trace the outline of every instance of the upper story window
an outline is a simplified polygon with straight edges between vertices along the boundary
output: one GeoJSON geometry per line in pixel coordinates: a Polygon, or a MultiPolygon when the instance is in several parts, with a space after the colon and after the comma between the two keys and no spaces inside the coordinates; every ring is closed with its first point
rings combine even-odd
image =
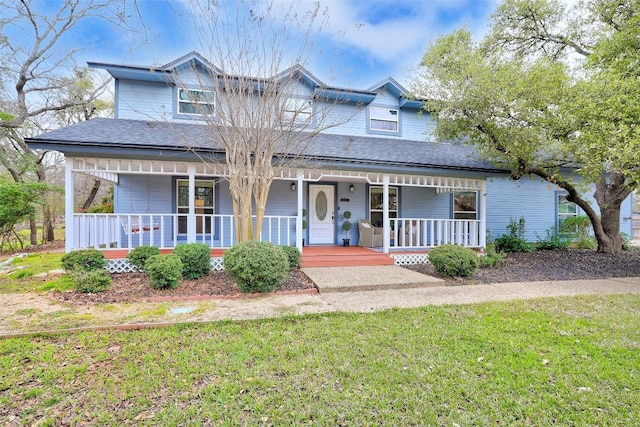
{"type": "Polygon", "coordinates": [[[460,219],[477,220],[477,207],[478,206],[477,199],[477,192],[463,191],[453,192],[453,215],[454,219],[460,219]]]}
{"type": "Polygon", "coordinates": [[[311,101],[304,99],[293,98],[289,98],[285,103],[284,118],[286,120],[292,120],[297,123],[311,124],[312,114],[313,110],[311,101]]]}
{"type": "Polygon", "coordinates": [[[399,130],[399,112],[397,109],[376,107],[369,107],[369,119],[370,121],[369,126],[370,130],[376,131],[391,132],[397,133],[399,130]]]}
{"type": "Polygon", "coordinates": [[[187,114],[192,115],[205,114],[210,115],[214,114],[215,108],[214,109],[215,99],[214,92],[194,89],[178,89],[178,103],[177,110],[178,114],[187,114]]]}

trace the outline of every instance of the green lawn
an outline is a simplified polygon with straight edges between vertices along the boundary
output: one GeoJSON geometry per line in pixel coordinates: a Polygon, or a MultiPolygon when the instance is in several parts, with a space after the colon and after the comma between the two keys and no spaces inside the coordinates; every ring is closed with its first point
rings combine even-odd
{"type": "Polygon", "coordinates": [[[14,259],[10,266],[15,269],[12,273],[5,275],[0,275],[0,294],[5,293],[28,292],[55,290],[61,291],[75,287],[75,283],[68,276],[46,277],[34,277],[38,274],[62,268],[61,263],[61,259],[64,253],[51,253],[38,252],[28,254],[23,257],[14,259]]]}
{"type": "Polygon", "coordinates": [[[640,296],[636,295],[596,296],[389,311],[371,314],[336,314],[240,322],[227,322],[128,332],[114,331],[0,340],[0,424],[183,425],[355,425],[537,426],[556,425],[589,426],[598,425],[623,426],[640,425],[640,296]]]}

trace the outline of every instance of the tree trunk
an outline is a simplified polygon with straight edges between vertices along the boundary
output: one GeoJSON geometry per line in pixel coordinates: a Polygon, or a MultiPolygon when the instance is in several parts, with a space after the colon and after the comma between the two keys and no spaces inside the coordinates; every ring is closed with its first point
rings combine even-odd
{"type": "Polygon", "coordinates": [[[582,198],[577,190],[572,184],[546,172],[542,169],[523,167],[522,172],[536,175],[564,189],[568,192],[567,200],[576,204],[583,210],[590,219],[598,245],[597,252],[617,254],[622,252],[622,240],[620,234],[620,217],[621,205],[631,192],[625,184],[624,176],[616,173],[604,174],[596,186],[594,197],[600,209],[600,215],[595,211],[589,202],[582,198]]]}
{"type": "Polygon", "coordinates": [[[90,207],[94,200],[100,188],[101,184],[101,180],[99,179],[94,179],[94,184],[87,198],[82,206],[82,211],[85,212],[90,207]]]}
{"type": "Polygon", "coordinates": [[[31,217],[29,221],[30,233],[30,243],[33,247],[38,245],[37,232],[38,232],[37,228],[37,224],[35,218],[31,217]]]}
{"type": "Polygon", "coordinates": [[[43,213],[43,241],[42,239],[43,244],[48,242],[52,242],[55,240],[54,231],[54,227],[51,210],[48,204],[44,206],[43,213]]]}
{"type": "Polygon", "coordinates": [[[608,176],[603,176],[601,180],[596,184],[596,189],[594,196],[600,209],[600,214],[599,227],[594,226],[594,230],[598,243],[598,252],[603,253],[610,253],[614,254],[622,252],[622,239],[620,233],[620,217],[621,205],[632,192],[626,187],[624,177],[620,174],[613,173],[608,176]]]}

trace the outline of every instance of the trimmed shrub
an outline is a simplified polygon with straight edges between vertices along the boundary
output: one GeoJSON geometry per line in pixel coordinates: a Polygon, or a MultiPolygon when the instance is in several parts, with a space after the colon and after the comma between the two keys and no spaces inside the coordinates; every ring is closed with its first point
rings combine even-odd
{"type": "Polygon", "coordinates": [[[435,248],[428,252],[428,260],[433,264],[437,273],[446,277],[467,277],[473,275],[477,270],[480,262],[479,257],[473,250],[460,246],[447,244],[435,248]]]}
{"type": "Polygon", "coordinates": [[[150,286],[155,289],[172,289],[177,287],[182,276],[183,265],[179,257],[173,254],[167,255],[152,255],[146,262],[144,269],[150,277],[150,286]]]}
{"type": "Polygon", "coordinates": [[[179,257],[183,266],[182,274],[184,278],[191,279],[197,279],[209,273],[211,269],[211,248],[205,244],[199,243],[190,243],[188,244],[178,244],[174,249],[173,253],[179,257]]]}
{"type": "Polygon", "coordinates": [[[156,255],[160,255],[160,248],[153,246],[140,246],[135,248],[127,255],[127,259],[131,264],[135,266],[138,271],[144,271],[146,261],[152,256],[156,255]]]}
{"type": "Polygon", "coordinates": [[[289,265],[289,269],[292,270],[300,267],[301,261],[301,254],[297,247],[293,246],[282,246],[282,248],[285,252],[287,256],[289,265]]]}
{"type": "Polygon", "coordinates": [[[224,266],[230,277],[235,280],[242,292],[252,293],[257,292],[269,293],[274,289],[287,277],[289,269],[289,261],[285,252],[281,247],[268,242],[251,241],[233,246],[224,253],[224,266]]]}
{"type": "Polygon", "coordinates": [[[88,293],[97,293],[105,291],[108,289],[112,282],[111,277],[107,271],[103,269],[89,270],[79,269],[79,268],[72,271],[71,275],[76,284],[76,288],[79,292],[88,293]]]}
{"type": "Polygon", "coordinates": [[[79,269],[87,271],[102,269],[106,266],[106,262],[103,253],[95,249],[86,249],[84,250],[79,250],[70,252],[64,255],[61,259],[62,266],[67,271],[71,271],[79,269]]]}

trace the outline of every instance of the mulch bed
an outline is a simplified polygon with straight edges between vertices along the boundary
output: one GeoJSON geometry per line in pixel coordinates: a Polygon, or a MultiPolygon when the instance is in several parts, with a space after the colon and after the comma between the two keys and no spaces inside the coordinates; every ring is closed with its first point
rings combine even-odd
{"type": "MultiPolygon", "coordinates": [[[[640,249],[633,248],[618,255],[603,254],[587,250],[576,250],[554,251],[543,250],[526,253],[514,253],[506,255],[504,263],[500,266],[492,268],[482,268],[472,277],[465,279],[451,279],[445,278],[447,285],[540,281],[591,279],[640,276],[640,249]]],[[[418,264],[407,268],[421,273],[438,277],[431,264],[418,264]]]]}
{"type": "MultiPolygon", "coordinates": [[[[537,251],[526,253],[515,253],[506,255],[502,265],[492,268],[483,268],[470,278],[459,279],[443,278],[447,286],[453,286],[492,283],[588,279],[640,276],[640,248],[634,248],[618,255],[602,254],[587,250],[545,251],[537,251]]],[[[74,291],[54,293],[54,298],[68,303],[77,304],[111,303],[147,300],[157,300],[162,298],[213,297],[238,297],[247,295],[242,293],[226,272],[218,271],[197,280],[182,280],[178,288],[170,290],[155,290],[150,287],[148,277],[142,273],[121,273],[112,275],[113,282],[109,290],[98,294],[85,294],[74,291]]],[[[315,284],[300,270],[294,270],[280,287],[274,292],[300,292],[317,291],[315,284]]],[[[439,277],[430,263],[404,267],[431,276],[439,277]]]]}
{"type": "MultiPolygon", "coordinates": [[[[112,274],[112,283],[107,291],[94,294],[86,294],[75,291],[56,292],[53,297],[59,301],[76,304],[115,303],[176,298],[199,297],[230,297],[249,296],[243,293],[225,271],[217,271],[195,280],[182,279],[176,289],[159,290],[149,287],[149,277],[143,273],[124,273],[112,274]]],[[[318,291],[315,285],[301,270],[292,270],[282,284],[273,291],[276,292],[301,292],[318,291]]]]}

